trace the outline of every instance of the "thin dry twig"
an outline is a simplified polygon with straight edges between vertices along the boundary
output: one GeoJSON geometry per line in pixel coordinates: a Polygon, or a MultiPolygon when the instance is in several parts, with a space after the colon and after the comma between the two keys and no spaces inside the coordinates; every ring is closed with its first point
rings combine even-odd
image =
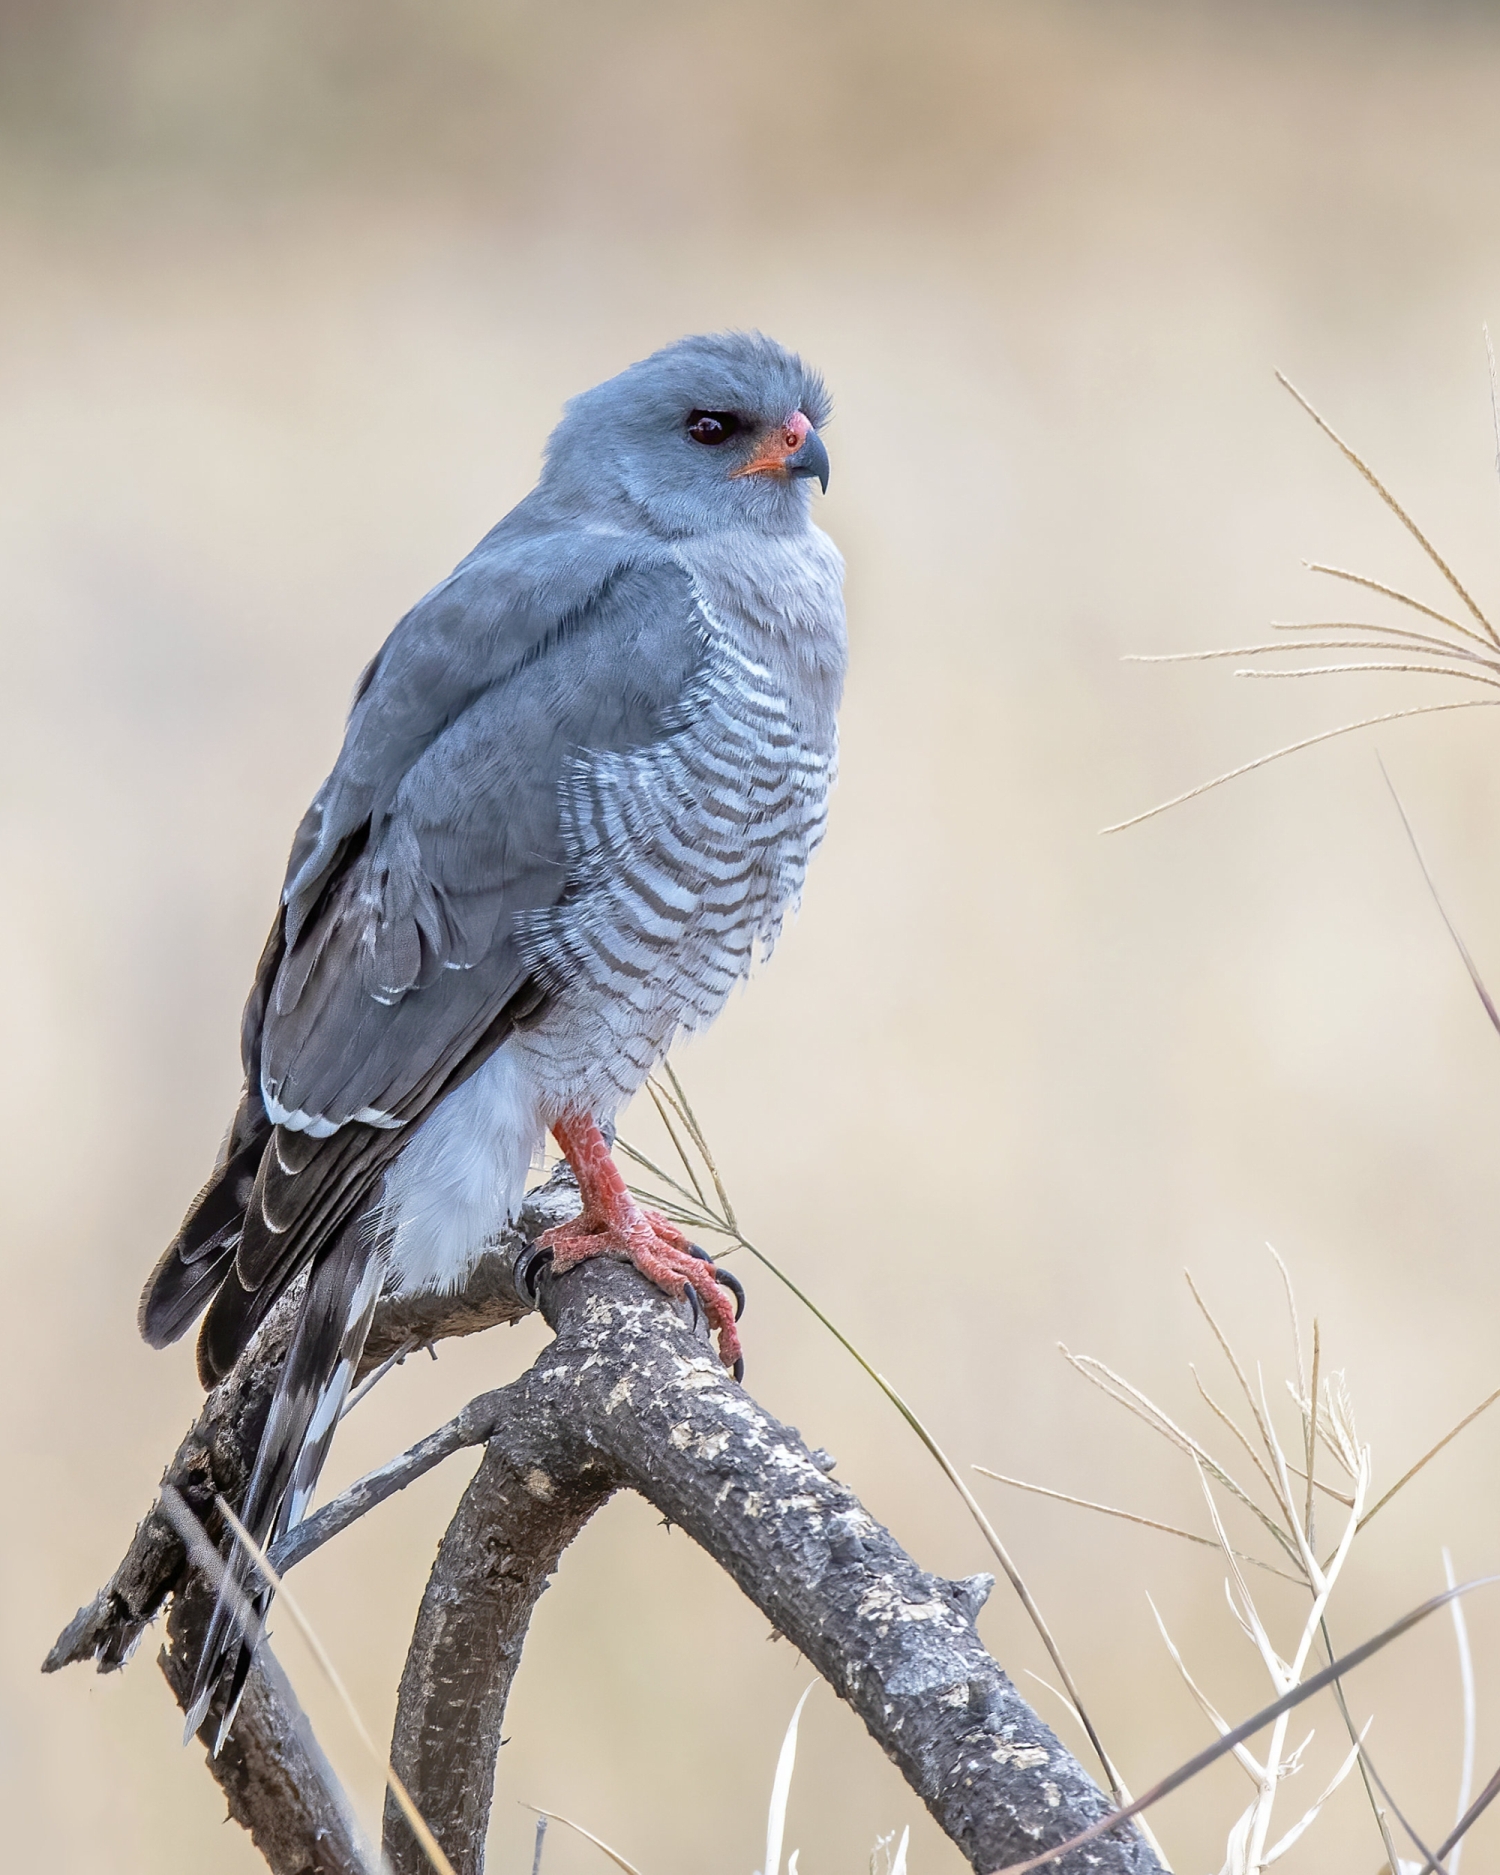
{"type": "Polygon", "coordinates": [[[1318,1320],[1315,1315],[1313,1322],[1313,1339],[1311,1369],[1311,1380],[1306,1418],[1306,1498],[1304,1523],[1308,1544],[1311,1549],[1314,1541],[1314,1497],[1317,1430],[1317,1415],[1320,1357],[1320,1333],[1318,1320]]]}
{"type": "MultiPolygon", "coordinates": [[[[1474,651],[1452,643],[1451,639],[1436,633],[1428,633],[1406,625],[1387,625],[1366,620],[1336,621],[1270,621],[1271,629],[1281,632],[1368,632],[1380,640],[1397,640],[1413,646],[1432,647],[1451,657],[1468,659],[1495,668],[1498,662],[1487,640],[1443,614],[1431,614],[1468,638],[1480,650],[1474,651]]],[[[1339,574],[1390,596],[1405,598],[1376,582],[1358,580],[1358,576],[1339,574]]],[[[1342,638],[1331,641],[1336,645],[1359,648],[1358,641],[1342,638]]],[[[1304,640],[1300,648],[1323,648],[1304,640]]],[[[1333,572],[1328,568],[1310,566],[1311,571],[1333,572]]]]}
{"type": "Polygon", "coordinates": [[[1361,1528],[1366,1525],[1434,1458],[1455,1438],[1500,1398],[1500,1389],[1496,1389],[1440,1439],[1410,1467],[1362,1517],[1361,1528]]]}
{"type": "Polygon", "coordinates": [[[779,1752],[768,1809],[766,1845],[762,1875],[781,1875],[781,1853],[785,1832],[786,1815],[795,1763],[801,1714],[816,1681],[804,1690],[795,1707],[779,1752]]]}
{"type": "Polygon", "coordinates": [[[1383,672],[1432,675],[1500,688],[1500,680],[1469,670],[1451,670],[1441,666],[1387,662],[1361,662],[1300,668],[1295,670],[1243,669],[1233,673],[1238,678],[1263,680],[1297,678],[1320,675],[1383,672]]]}
{"type": "MultiPolygon", "coordinates": [[[[1314,1490],[1347,1509],[1352,1506],[1353,1498],[1351,1494],[1337,1489],[1320,1476],[1314,1474],[1312,1480],[1314,1490]]],[[[1299,1481],[1305,1482],[1307,1477],[1305,1470],[1288,1460],[1287,1467],[1289,1474],[1299,1481]]],[[[1319,1427],[1316,1432],[1319,1440],[1326,1443],[1323,1429],[1319,1427]]],[[[1289,1393],[1292,1391],[1290,1382],[1287,1382],[1289,1393]]]]}
{"type": "Polygon", "coordinates": [[[1441,1859],[1460,1843],[1482,1814],[1500,1793],[1500,1769],[1497,1769],[1484,1788],[1439,1847],[1416,1871],[1416,1875],[1443,1875],[1440,1866],[1441,1859]]]}
{"type": "MultiPolygon", "coordinates": [[[[1214,1549],[1219,1548],[1215,1539],[1142,1515],[1008,1476],[976,1463],[972,1468],[983,1475],[1018,1489],[1136,1524],[1140,1526],[1178,1537],[1198,1545],[1214,1549]]],[[[1236,1551],[1240,1559],[1283,1580],[1301,1585],[1301,1578],[1281,1570],[1248,1553],[1236,1551]]]]}
{"type": "Polygon", "coordinates": [[[522,1800],[522,1806],[532,1811],[544,1820],[559,1822],[590,1842],[627,1875],[641,1875],[639,1871],[617,1851],[583,1826],[562,1814],[545,1810],[522,1800]]]}
{"type": "Polygon", "coordinates": [[[1100,829],[1101,833],[1108,834],[1126,830],[1281,758],[1349,733],[1416,716],[1477,707],[1500,707],[1500,699],[1464,698],[1445,702],[1414,706],[1365,718],[1329,729],[1287,745],[1223,773],[1143,812],[1100,829]]]}
{"type": "Polygon", "coordinates": [[[1339,434],[1282,372],[1274,374],[1282,385],[1367,482],[1411,535],[1492,642],[1500,648],[1500,636],[1453,571],[1411,517],[1363,459],[1339,434]]]}
{"type": "Polygon", "coordinates": [[[416,1335],[410,1335],[349,1394],[339,1414],[340,1421],[347,1417],[353,1410],[373,1389],[383,1379],[397,1366],[403,1363],[409,1354],[415,1351],[419,1344],[416,1335]]]}
{"type": "MultiPolygon", "coordinates": [[[[1322,1638],[1329,1661],[1336,1657],[1326,1631],[1326,1606],[1353,1541],[1369,1488],[1369,1450],[1360,1444],[1341,1374],[1324,1381],[1320,1323],[1314,1321],[1311,1377],[1305,1367],[1296,1297],[1287,1266],[1271,1249],[1284,1285],[1298,1380],[1286,1382],[1301,1421],[1297,1445],[1306,1469],[1293,1465],[1275,1430],[1263,1377],[1253,1386],[1226,1333],[1189,1276],[1195,1301],[1240,1386],[1265,1450],[1264,1459],[1238,1422],[1211,1396],[1194,1367],[1192,1376],[1204,1401],[1249,1457],[1286,1527],[1267,1515],[1193,1437],[1137,1389],[1096,1361],[1070,1358],[1091,1380],[1193,1459],[1217,1542],[1231,1573],[1226,1589],[1235,1619],[1259,1652],[1277,1692],[1287,1692],[1301,1676],[1315,1638],[1322,1638]],[[1211,1478],[1252,1509],[1297,1564],[1296,1580],[1311,1590],[1313,1602],[1299,1640],[1286,1663],[1272,1644],[1241,1565],[1254,1561],[1232,1546],[1210,1486],[1211,1478]],[[1316,1491],[1342,1504],[1347,1514],[1341,1538],[1328,1562],[1319,1564],[1313,1548],[1316,1491]],[[1316,1474],[1319,1444],[1352,1477],[1353,1494],[1339,1492],[1316,1474]]],[[[1275,1724],[1264,1764],[1243,1748],[1236,1754],[1256,1779],[1258,1795],[1231,1831],[1226,1875],[1257,1875],[1304,1834],[1328,1796],[1326,1790],[1296,1824],[1270,1843],[1272,1810],[1281,1781],[1299,1766],[1302,1746],[1287,1752],[1284,1720],[1275,1724]]],[[[1358,1770],[1393,1868],[1395,1854],[1375,1790],[1378,1781],[1338,1683],[1332,1688],[1351,1745],[1336,1782],[1358,1770]]],[[[1228,1727],[1194,1681],[1167,1635],[1167,1643],[1189,1689],[1222,1732],[1228,1727]]],[[[1416,1847],[1426,1855],[1422,1838],[1401,1819],[1416,1847]]],[[[1402,1813],[1386,1794],[1392,1814],[1402,1813]]]]}
{"type": "Polygon", "coordinates": [[[707,1212],[708,1202],[690,1157],[678,1137],[667,1104],[652,1077],[647,1084],[647,1090],[660,1119],[692,1185],[699,1203],[707,1212]]]}
{"type": "MultiPolygon", "coordinates": [[[[1384,1780],[1379,1776],[1369,1755],[1363,1744],[1363,1732],[1357,1742],[1362,1769],[1423,1859],[1421,1871],[1431,1871],[1431,1875],[1451,1875],[1451,1871],[1444,1865],[1441,1853],[1431,1850],[1396,1802],[1384,1780]]],[[[1390,1866],[1393,1870],[1402,1866],[1391,1852],[1390,1866]]]]}
{"type": "Polygon", "coordinates": [[[1500,1013],[1467,946],[1448,912],[1436,885],[1411,821],[1390,776],[1377,751],[1377,759],[1427,887],[1447,930],[1457,949],[1477,994],[1493,1027],[1500,1033],[1500,1013]]]}
{"type": "MultiPolygon", "coordinates": [[[[1280,1449],[1271,1432],[1268,1416],[1252,1390],[1245,1374],[1229,1342],[1196,1285],[1190,1272],[1185,1270],[1184,1277],[1195,1302],[1212,1332],[1242,1388],[1260,1436],[1273,1463],[1280,1458],[1280,1449]]],[[[1290,1524],[1296,1525],[1296,1515],[1289,1492],[1278,1479],[1267,1474],[1269,1483],[1280,1510],[1290,1524]]]]}
{"type": "Polygon", "coordinates": [[[1492,641],[1450,615],[1440,611],[1409,594],[1386,583],[1350,570],[1315,561],[1304,563],[1308,571],[1349,583],[1376,593],[1448,627],[1487,649],[1491,648],[1492,641]]]}
{"type": "MultiPolygon", "coordinates": [[[[1227,1735],[1232,1729],[1194,1678],[1182,1657],[1152,1597],[1148,1593],[1147,1601],[1157,1625],[1162,1642],[1185,1684],[1202,1711],[1221,1736],[1227,1735]]],[[[1233,1747],[1233,1756],[1255,1784],[1259,1785],[1263,1777],[1263,1769],[1242,1743],[1233,1747]]]]}
{"type": "MultiPolygon", "coordinates": [[[[1341,1682],[1335,1680],[1331,1688],[1334,1701],[1351,1744],[1359,1744],[1358,1766],[1362,1785],[1381,1839],[1388,1867],[1393,1871],[1398,1867],[1397,1854],[1386,1814],[1379,1803],[1376,1787],[1385,1788],[1375,1775],[1373,1764],[1363,1743],[1364,1732],[1356,1729],[1341,1682]]],[[[1332,1661],[1336,1656],[1325,1614],[1319,1625],[1325,1660],[1332,1661]]]]}
{"type": "Polygon", "coordinates": [[[1276,1492],[1276,1486],[1268,1468],[1241,1427],[1228,1412],[1208,1391],[1194,1363],[1189,1363],[1189,1369],[1200,1396],[1227,1429],[1237,1440],[1274,1496],[1276,1492]]]}
{"type": "Polygon", "coordinates": [[[697,1120],[674,1068],[669,1060],[663,1062],[662,1069],[670,1084],[673,1103],[681,1115],[695,1145],[703,1157],[723,1209],[723,1215],[732,1233],[739,1236],[739,1228],[735,1210],[719,1171],[715,1157],[697,1120]]]}
{"type": "MultiPolygon", "coordinates": [[[[1472,1794],[1477,1726],[1477,1705],[1474,1670],[1466,1619],[1460,1599],[1455,1599],[1451,1607],[1460,1671],[1463,1714],[1463,1742],[1459,1792],[1456,1808],[1460,1820],[1468,1809],[1472,1794]]],[[[1457,1582],[1450,1551],[1445,1547],[1442,1552],[1446,1582],[1451,1589],[1457,1582]]],[[[1462,1853],[1462,1841],[1453,1847],[1450,1875],[1459,1875],[1462,1853]]]]}
{"type": "MultiPolygon", "coordinates": [[[[1133,1801],[1073,1837],[1036,1856],[996,1871],[993,1875],[1027,1875],[1096,1840],[1179,1789],[1233,1749],[1354,1670],[1454,1598],[1500,1581],[1500,1574],[1479,1578],[1434,1596],[1307,1679],[1190,1758],[1133,1801]]],[[[1498,1771],[1485,1802],[1500,1794],[1500,1775],[1498,1771]]],[[[1451,1845],[1451,1841],[1436,1852],[1442,1856],[1451,1845]]]]}
{"type": "Polygon", "coordinates": [[[1296,1379],[1299,1392],[1305,1396],[1307,1392],[1305,1371],[1301,1340],[1300,1322],[1294,1287],[1289,1268],[1273,1244],[1267,1243],[1266,1247],[1281,1274],[1289,1315],[1294,1355],[1296,1363],[1296,1379]]]}
{"type": "Polygon", "coordinates": [[[1200,1464],[1256,1517],[1282,1548],[1291,1553],[1291,1546],[1285,1534],[1275,1522],[1201,1444],[1119,1375],[1094,1357],[1074,1355],[1063,1345],[1063,1356],[1090,1382],[1200,1464]]]}
{"type": "MultiPolygon", "coordinates": [[[[1166,653],[1122,655],[1121,661],[1144,664],[1173,664],[1217,661],[1235,657],[1267,655],[1301,655],[1310,650],[1323,649],[1344,651],[1356,649],[1389,650],[1388,638],[1394,638],[1410,647],[1429,646],[1454,659],[1463,659],[1493,670],[1500,667],[1494,654],[1483,655],[1453,646],[1434,634],[1419,633],[1403,628],[1384,628],[1383,635],[1366,641],[1344,637],[1263,643],[1243,646],[1208,648],[1166,653]]],[[[1383,632],[1380,626],[1352,623],[1347,626],[1300,627],[1287,625],[1274,627],[1282,630],[1315,629],[1383,632]]]]}
{"type": "MultiPolygon", "coordinates": [[[[1413,628],[1351,621],[1274,625],[1275,630],[1301,633],[1354,634],[1300,639],[1294,642],[1131,657],[1128,661],[1155,663],[1197,661],[1239,656],[1273,656],[1284,650],[1403,650],[1440,661],[1410,662],[1391,658],[1285,669],[1244,668],[1235,672],[1238,677],[1266,680],[1354,673],[1397,673],[1448,677],[1490,688],[1500,687],[1500,635],[1426,535],[1369,466],[1280,371],[1276,377],[1379,496],[1415,540],[1479,626],[1479,630],[1385,582],[1325,563],[1309,562],[1310,570],[1380,595],[1440,625],[1466,643],[1413,628]]],[[[1103,833],[1121,832],[1273,761],[1353,731],[1446,709],[1491,706],[1491,699],[1466,698],[1375,715],[1301,739],[1215,777],[1140,814],[1105,827],[1103,833]]]]}

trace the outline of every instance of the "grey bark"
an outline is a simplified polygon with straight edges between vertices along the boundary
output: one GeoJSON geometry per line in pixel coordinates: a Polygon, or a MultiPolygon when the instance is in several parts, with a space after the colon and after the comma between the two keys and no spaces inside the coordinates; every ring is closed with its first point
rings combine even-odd
{"type": "MultiPolygon", "coordinates": [[[[393,1764],[459,1875],[481,1875],[504,1711],[534,1608],[565,1548],[612,1490],[601,1466],[585,1464],[576,1480],[553,1479],[542,1466],[553,1457],[520,1416],[502,1419],[439,1547],[403,1670],[392,1742],[393,1764]]],[[[428,1861],[393,1799],[387,1796],[384,1849],[395,1875],[428,1875],[428,1861]]]]}
{"type": "MultiPolygon", "coordinates": [[[[368,1371],[417,1332],[431,1340],[519,1317],[539,1303],[556,1339],[520,1380],[474,1401],[458,1419],[352,1489],[281,1546],[284,1568],[452,1450],[482,1442],[489,1448],[437,1553],[403,1674],[392,1758],[460,1875],[478,1875],[506,1698],[534,1605],[565,1546],[614,1489],[635,1488],[702,1546],[853,1708],[973,1867],[988,1872],[1062,1842],[1110,1813],[1108,1801],[1022,1698],[982,1645],[974,1623],[991,1578],[950,1581],[924,1573],[790,1428],[778,1423],[722,1370],[695,1318],[622,1264],[600,1260],[530,1286],[534,1237],[577,1205],[566,1179],[556,1179],[530,1202],[519,1229],[488,1258],[463,1296],[382,1310],[361,1371],[368,1371]]],[[[214,1532],[213,1493],[242,1490],[289,1330],[290,1303],[270,1320],[240,1368],[210,1397],[166,1475],[214,1532]]],[[[177,1596],[168,1635],[191,1598],[182,1543],[159,1507],[144,1521],[114,1577],[58,1638],[45,1667],[93,1657],[102,1671],[120,1665],[168,1596],[177,1596]]],[[[212,1765],[238,1819],[265,1818],[281,1804],[302,1819],[273,1841],[264,1821],[256,1838],[276,1875],[344,1868],[326,1828],[318,1767],[304,1750],[295,1775],[313,1794],[293,1802],[260,1737],[296,1735],[296,1713],[269,1688],[241,1759],[212,1765]]],[[[1157,1859],[1130,1825],[1056,1861],[1058,1874],[1160,1875],[1157,1859]]],[[[401,1875],[423,1863],[402,1821],[387,1816],[387,1850],[401,1875]]],[[[163,1659],[169,1679],[186,1672],[187,1638],[163,1659]]]]}
{"type": "MultiPolygon", "coordinates": [[[[504,1523],[521,1507],[515,1485],[544,1502],[626,1486],[638,1491],[700,1544],[853,1708],[947,1834],[978,1870],[993,1870],[1060,1843],[1110,1812],[1108,1801],[1025,1702],[980,1642],[974,1620],[993,1583],[987,1575],[953,1582],[922,1571],[844,1485],[829,1477],[795,1430],[780,1424],[727,1376],[703,1341],[666,1300],[623,1265],[600,1263],[540,1283],[541,1307],[557,1338],[527,1374],[482,1405],[499,1427],[503,1454],[491,1479],[482,1466],[460,1516],[504,1523]]],[[[463,1848],[472,1790],[492,1787],[498,1725],[471,1724],[450,1695],[446,1675],[463,1673],[459,1650],[434,1639],[459,1603],[490,1599],[489,1561],[472,1543],[439,1557],[412,1643],[426,1663],[404,1683],[401,1727],[442,1729],[446,1750],[432,1756],[411,1792],[441,1842],[463,1848]],[[425,1705],[417,1688],[431,1674],[435,1690],[425,1705]]],[[[1108,1870],[1146,1875],[1160,1864],[1128,1825],[1118,1837],[1095,1842],[1058,1860],[1059,1875],[1108,1870]]]]}

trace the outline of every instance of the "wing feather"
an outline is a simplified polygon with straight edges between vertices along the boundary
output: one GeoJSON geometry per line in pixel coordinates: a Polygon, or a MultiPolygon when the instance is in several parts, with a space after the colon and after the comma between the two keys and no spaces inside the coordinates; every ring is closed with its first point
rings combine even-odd
{"type": "Polygon", "coordinates": [[[517,1027],[540,1016],[546,996],[528,973],[519,926],[526,913],[556,905],[567,889],[570,863],[560,817],[564,781],[581,752],[635,748],[673,731],[705,648],[689,577],[663,552],[622,554],[619,538],[553,534],[506,543],[504,523],[454,576],[404,619],[363,679],[339,761],[297,832],[280,913],[262,957],[243,1023],[248,1131],[196,1205],[143,1302],[142,1329],[178,1334],[218,1282],[198,1343],[205,1384],[225,1375],[278,1295],[361,1209],[416,1122],[517,1027]]]}

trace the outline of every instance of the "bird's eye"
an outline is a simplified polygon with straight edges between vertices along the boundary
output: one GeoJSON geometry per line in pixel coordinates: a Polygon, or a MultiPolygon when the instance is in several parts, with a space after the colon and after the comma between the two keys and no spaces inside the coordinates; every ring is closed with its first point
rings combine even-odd
{"type": "Polygon", "coordinates": [[[741,420],[734,412],[715,412],[694,410],[689,413],[687,421],[687,434],[691,439],[700,444],[711,446],[722,444],[735,435],[742,427],[741,420]]]}

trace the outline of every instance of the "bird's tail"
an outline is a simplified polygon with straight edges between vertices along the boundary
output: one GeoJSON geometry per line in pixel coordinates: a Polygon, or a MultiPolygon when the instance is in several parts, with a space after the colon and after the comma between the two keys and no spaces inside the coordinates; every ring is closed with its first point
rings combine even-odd
{"type": "MultiPolygon", "coordinates": [[[[382,1283],[382,1264],[353,1220],[312,1267],[296,1326],[267,1419],[241,1513],[241,1522],[258,1544],[265,1548],[305,1516],[364,1345],[382,1283]]],[[[256,1637],[270,1599],[269,1588],[246,1589],[256,1572],[253,1560],[236,1538],[230,1549],[196,1674],[185,1729],[185,1740],[196,1734],[225,1678],[229,1683],[213,1748],[216,1756],[230,1730],[251,1662],[256,1637]]]]}

